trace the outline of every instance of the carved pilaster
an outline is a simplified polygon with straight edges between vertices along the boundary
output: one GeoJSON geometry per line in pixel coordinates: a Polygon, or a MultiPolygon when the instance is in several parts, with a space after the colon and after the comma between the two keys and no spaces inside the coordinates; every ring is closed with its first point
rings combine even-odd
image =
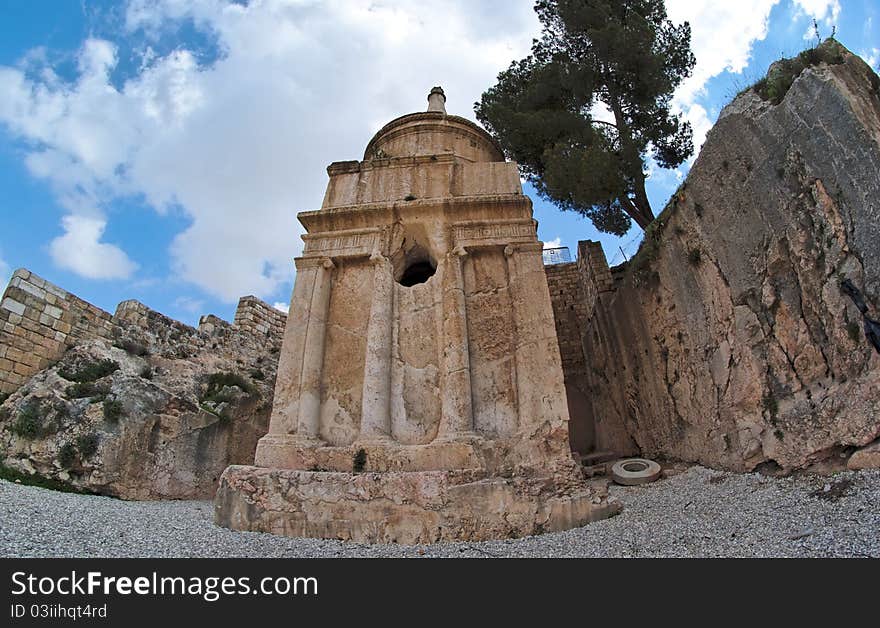
{"type": "Polygon", "coordinates": [[[303,344],[301,375],[299,390],[298,410],[296,431],[298,439],[307,441],[320,440],[321,373],[323,369],[325,337],[331,290],[332,271],[335,266],[331,258],[319,258],[298,263],[298,273],[305,267],[314,275],[313,287],[309,301],[309,311],[303,344]]]}
{"type": "Polygon", "coordinates": [[[447,264],[443,279],[444,283],[442,300],[443,312],[443,369],[444,381],[440,425],[437,438],[441,440],[459,440],[473,437],[473,413],[471,391],[471,377],[467,322],[462,263],[467,253],[463,247],[456,247],[446,260],[447,264]]]}
{"type": "Polygon", "coordinates": [[[368,325],[362,403],[362,412],[359,441],[367,443],[389,441],[391,433],[390,395],[393,319],[393,301],[394,297],[392,267],[389,260],[375,251],[370,259],[374,266],[373,292],[368,325]]]}

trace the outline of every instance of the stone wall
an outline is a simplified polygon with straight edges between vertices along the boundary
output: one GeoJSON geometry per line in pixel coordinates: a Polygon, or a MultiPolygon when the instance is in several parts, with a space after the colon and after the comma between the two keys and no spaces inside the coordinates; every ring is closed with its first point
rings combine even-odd
{"type": "Polygon", "coordinates": [[[0,342],[0,378],[8,388],[0,400],[0,464],[22,473],[50,478],[81,489],[129,499],[211,498],[224,468],[253,461],[257,440],[267,432],[284,317],[253,297],[243,299],[233,324],[211,315],[202,317],[198,329],[177,321],[132,300],[121,302],[112,316],[21,269],[15,273],[0,308],[4,320],[0,342]],[[90,450],[82,450],[83,439],[97,444],[90,450]],[[113,366],[108,372],[95,369],[107,363],[113,366]]]}
{"type": "Polygon", "coordinates": [[[588,306],[583,294],[578,264],[571,262],[544,266],[554,314],[556,329],[563,369],[566,376],[570,373],[579,373],[584,370],[585,364],[580,335],[580,330],[587,318],[588,306]]]}
{"type": "Polygon", "coordinates": [[[246,332],[250,344],[256,349],[280,346],[286,320],[286,315],[253,296],[241,297],[232,324],[212,315],[202,316],[198,330],[160,314],[138,302],[131,300],[120,303],[113,315],[69,293],[25,269],[18,269],[14,273],[0,303],[0,394],[12,393],[30,377],[59,360],[66,350],[78,342],[102,338],[111,339],[119,334],[113,329],[121,323],[146,324],[148,319],[160,319],[169,330],[188,334],[205,333],[209,335],[231,330],[246,332]]]}
{"type": "Polygon", "coordinates": [[[622,454],[637,453],[637,447],[624,431],[602,420],[599,401],[605,393],[602,387],[594,384],[590,371],[596,370],[595,357],[586,352],[583,334],[593,318],[600,294],[612,291],[614,281],[600,243],[592,241],[579,241],[577,262],[544,266],[551,297],[562,364],[570,418],[569,429],[572,450],[582,454],[598,451],[612,451],[622,454]]]}
{"type": "Polygon", "coordinates": [[[280,339],[283,335],[287,316],[283,313],[254,296],[244,296],[239,301],[233,324],[242,329],[257,335],[280,339]]]}
{"type": "Polygon", "coordinates": [[[840,63],[806,68],[779,104],[772,104],[750,89],[737,97],[720,115],[686,181],[657,220],[648,228],[642,248],[621,274],[614,276],[597,256],[581,255],[578,261],[588,320],[580,332],[586,367],[576,384],[588,406],[597,447],[625,453],[630,449],[651,456],[676,458],[734,470],[767,469],[835,468],[880,436],[880,356],[865,338],[860,313],[840,288],[846,278],[863,293],[872,319],[880,317],[880,79],[858,58],[843,50],[840,63]]]}
{"type": "Polygon", "coordinates": [[[67,348],[79,340],[109,337],[113,326],[111,314],[84,301],[23,268],[15,271],[0,303],[0,393],[11,393],[24,383],[28,377],[58,360],[67,348]]]}

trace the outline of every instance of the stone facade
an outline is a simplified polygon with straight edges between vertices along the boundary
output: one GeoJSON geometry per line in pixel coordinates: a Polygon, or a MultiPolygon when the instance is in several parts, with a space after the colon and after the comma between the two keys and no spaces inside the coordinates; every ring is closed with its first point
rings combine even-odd
{"type": "MultiPolygon", "coordinates": [[[[840,288],[846,278],[863,293],[872,318],[880,319],[880,105],[880,79],[860,59],[841,50],[841,63],[806,68],[779,104],[764,101],[751,89],[737,97],[720,115],[686,181],[665,210],[649,228],[639,254],[617,273],[609,271],[597,243],[581,243],[578,261],[586,319],[579,332],[586,369],[565,374],[587,398],[596,449],[681,459],[733,470],[841,467],[852,455],[854,467],[876,459],[870,444],[880,435],[880,357],[865,337],[860,313],[840,288]]],[[[574,364],[581,356],[570,338],[563,343],[563,364],[574,364]]],[[[566,303],[557,299],[557,328],[568,330],[566,303]]]]}
{"type": "Polygon", "coordinates": [[[430,111],[397,118],[380,130],[368,145],[363,161],[333,163],[322,209],[298,214],[306,229],[280,361],[269,433],[258,444],[254,467],[228,469],[215,499],[217,523],[234,528],[377,541],[419,542],[459,538],[489,538],[569,527],[615,511],[603,496],[585,484],[570,451],[566,400],[549,292],[529,199],[522,194],[516,164],[506,162],[494,141],[477,125],[439,110],[437,91],[430,111]],[[495,496],[479,509],[462,506],[491,494],[495,496]],[[331,501],[350,516],[331,513],[331,501]],[[543,497],[554,502],[552,508],[537,505],[543,497]],[[506,516],[521,509],[522,517],[506,516]]]}

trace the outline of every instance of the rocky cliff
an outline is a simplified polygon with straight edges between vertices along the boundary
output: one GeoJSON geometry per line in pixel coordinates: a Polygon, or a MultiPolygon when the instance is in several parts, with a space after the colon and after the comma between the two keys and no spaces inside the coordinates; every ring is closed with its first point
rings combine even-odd
{"type": "Polygon", "coordinates": [[[172,320],[133,301],[122,303],[100,336],[78,338],[70,342],[58,361],[32,376],[0,405],[0,458],[5,476],[19,473],[41,481],[60,482],[72,488],[130,499],[212,498],[221,473],[228,465],[252,462],[257,440],[267,431],[277,362],[283,315],[276,315],[254,298],[244,298],[233,325],[211,316],[203,317],[199,330],[172,320]]]}
{"type": "Polygon", "coordinates": [[[623,453],[639,450],[648,455],[673,457],[736,470],[805,468],[818,462],[839,463],[880,435],[880,356],[866,339],[861,314],[840,287],[847,278],[862,292],[871,316],[880,317],[880,80],[866,64],[831,40],[793,60],[775,64],[765,80],[738,96],[720,115],[687,179],[661,216],[649,228],[639,254],[623,269],[617,269],[615,287],[599,291],[581,338],[587,363],[581,384],[589,393],[597,441],[623,453]]]}

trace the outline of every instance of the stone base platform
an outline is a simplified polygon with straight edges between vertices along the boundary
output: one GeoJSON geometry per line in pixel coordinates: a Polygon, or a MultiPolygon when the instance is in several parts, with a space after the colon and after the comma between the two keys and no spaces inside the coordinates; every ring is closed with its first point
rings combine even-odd
{"type": "Polygon", "coordinates": [[[368,473],[356,473],[273,469],[250,466],[230,466],[223,473],[215,499],[215,522],[221,526],[238,530],[264,532],[294,537],[310,537],[349,540],[357,542],[415,544],[442,541],[474,541],[518,537],[572,528],[617,514],[621,509],[620,503],[608,497],[604,489],[583,483],[576,489],[562,487],[551,478],[509,478],[491,477],[474,470],[368,473]]]}

